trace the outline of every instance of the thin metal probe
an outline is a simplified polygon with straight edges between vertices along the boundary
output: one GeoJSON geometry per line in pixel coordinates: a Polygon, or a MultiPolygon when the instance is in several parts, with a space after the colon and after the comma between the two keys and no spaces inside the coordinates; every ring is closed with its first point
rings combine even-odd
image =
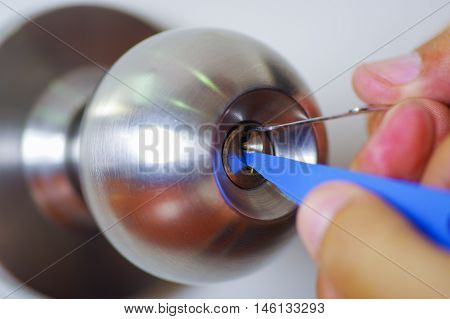
{"type": "Polygon", "coordinates": [[[274,125],[256,127],[252,130],[263,132],[275,130],[281,128],[299,125],[311,124],[319,122],[327,121],[329,120],[342,118],[355,115],[364,114],[372,112],[383,111],[389,109],[389,106],[381,105],[363,105],[365,106],[357,107],[353,108],[344,113],[337,114],[328,116],[322,116],[313,118],[309,118],[293,122],[286,123],[274,125]]]}

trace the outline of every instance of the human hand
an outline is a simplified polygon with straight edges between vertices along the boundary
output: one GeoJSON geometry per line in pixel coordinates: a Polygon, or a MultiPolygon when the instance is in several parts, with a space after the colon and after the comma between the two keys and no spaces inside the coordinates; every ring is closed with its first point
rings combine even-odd
{"type": "MultiPolygon", "coordinates": [[[[325,298],[395,298],[450,297],[450,252],[444,250],[428,240],[402,216],[376,196],[354,185],[341,182],[331,182],[316,188],[305,199],[299,211],[297,224],[300,235],[307,249],[318,264],[319,270],[317,285],[317,296],[325,298]]],[[[354,88],[361,99],[370,104],[394,105],[388,112],[370,115],[368,123],[370,137],[352,163],[352,169],[363,172],[420,182],[429,185],[450,189],[450,114],[448,106],[450,102],[450,27],[436,37],[419,48],[414,53],[400,58],[363,65],[356,69],[353,79],[354,88]]]]}

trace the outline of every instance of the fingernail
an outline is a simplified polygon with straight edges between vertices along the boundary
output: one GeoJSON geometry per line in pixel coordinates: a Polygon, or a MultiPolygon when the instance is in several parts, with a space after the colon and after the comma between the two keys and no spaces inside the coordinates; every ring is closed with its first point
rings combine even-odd
{"type": "Polygon", "coordinates": [[[416,52],[407,55],[382,61],[372,63],[365,65],[366,69],[377,76],[385,80],[394,85],[400,85],[405,84],[417,78],[421,70],[421,60],[420,55],[416,52]]]}
{"type": "Polygon", "coordinates": [[[299,213],[297,221],[297,225],[300,236],[306,248],[312,257],[317,260],[318,252],[324,235],[329,227],[333,222],[335,216],[354,196],[358,189],[357,187],[347,183],[341,182],[331,182],[320,186],[307,195],[299,209],[299,213]]]}

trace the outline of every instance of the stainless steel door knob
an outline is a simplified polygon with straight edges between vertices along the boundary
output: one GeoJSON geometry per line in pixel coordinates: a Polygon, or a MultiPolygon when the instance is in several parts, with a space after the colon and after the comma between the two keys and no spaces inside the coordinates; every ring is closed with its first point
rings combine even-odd
{"type": "MultiPolygon", "coordinates": [[[[74,231],[82,232],[96,227],[124,257],[146,272],[167,280],[190,284],[212,283],[238,277],[265,263],[293,233],[295,205],[261,176],[245,167],[235,167],[233,160],[242,153],[242,143],[252,143],[267,152],[310,162],[324,162],[326,157],[326,140],[323,125],[276,132],[255,132],[250,129],[253,125],[289,122],[320,115],[304,85],[291,66],[275,52],[260,42],[235,32],[216,29],[187,29],[162,32],[152,36],[132,47],[109,68],[109,63],[84,63],[60,72],[58,79],[42,78],[39,88],[27,102],[27,110],[1,110],[6,114],[17,113],[24,126],[10,122],[9,132],[21,132],[20,150],[13,159],[22,163],[11,174],[24,173],[23,195],[25,187],[44,216],[74,231]]],[[[108,38],[107,47],[129,34],[108,38]]],[[[92,42],[92,51],[102,50],[101,43],[92,42]]],[[[16,82],[26,81],[22,71],[16,82]]],[[[55,53],[47,59],[58,59],[60,52],[55,53]]],[[[10,204],[10,210],[19,209],[16,204],[10,204]]],[[[3,197],[8,192],[2,184],[3,197]]]]}

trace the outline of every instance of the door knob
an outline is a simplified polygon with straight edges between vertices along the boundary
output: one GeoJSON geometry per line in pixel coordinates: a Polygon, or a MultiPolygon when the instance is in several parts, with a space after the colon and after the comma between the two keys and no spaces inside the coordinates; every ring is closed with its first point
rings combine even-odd
{"type": "Polygon", "coordinates": [[[65,85],[83,87],[83,95],[66,96],[55,103],[53,93],[62,89],[53,87],[48,83],[32,107],[24,128],[20,153],[28,189],[45,217],[74,231],[99,230],[125,258],[146,272],[167,280],[189,284],[213,283],[238,277],[266,263],[292,235],[296,206],[261,176],[245,167],[236,168],[232,161],[240,155],[242,143],[256,143],[268,152],[311,162],[324,162],[326,157],[326,140],[323,126],[306,127],[300,131],[288,130],[272,133],[251,131],[253,125],[288,122],[318,115],[318,109],[291,65],[277,53],[257,40],[235,32],[218,29],[182,29],[162,32],[146,39],[132,47],[107,70],[96,64],[73,69],[63,77],[65,85]],[[99,82],[99,67],[103,76],[99,82]]]}
{"type": "MultiPolygon", "coordinates": [[[[227,158],[240,151],[240,138],[244,138],[246,129],[254,123],[277,122],[303,118],[317,112],[310,99],[301,100],[308,93],[288,63],[276,53],[256,40],[238,33],[216,29],[189,29],[164,32],[145,40],[131,49],[116,62],[101,81],[83,115],[80,132],[79,179],[88,205],[104,234],[122,254],[145,271],[168,280],[192,284],[215,282],[234,278],[266,262],[268,257],[284,242],[292,230],[295,205],[256,173],[231,172],[227,158]]],[[[293,143],[291,136],[270,136],[260,133],[265,145],[276,153],[316,162],[324,155],[318,145],[323,143],[324,136],[310,128],[293,143]]]]}

